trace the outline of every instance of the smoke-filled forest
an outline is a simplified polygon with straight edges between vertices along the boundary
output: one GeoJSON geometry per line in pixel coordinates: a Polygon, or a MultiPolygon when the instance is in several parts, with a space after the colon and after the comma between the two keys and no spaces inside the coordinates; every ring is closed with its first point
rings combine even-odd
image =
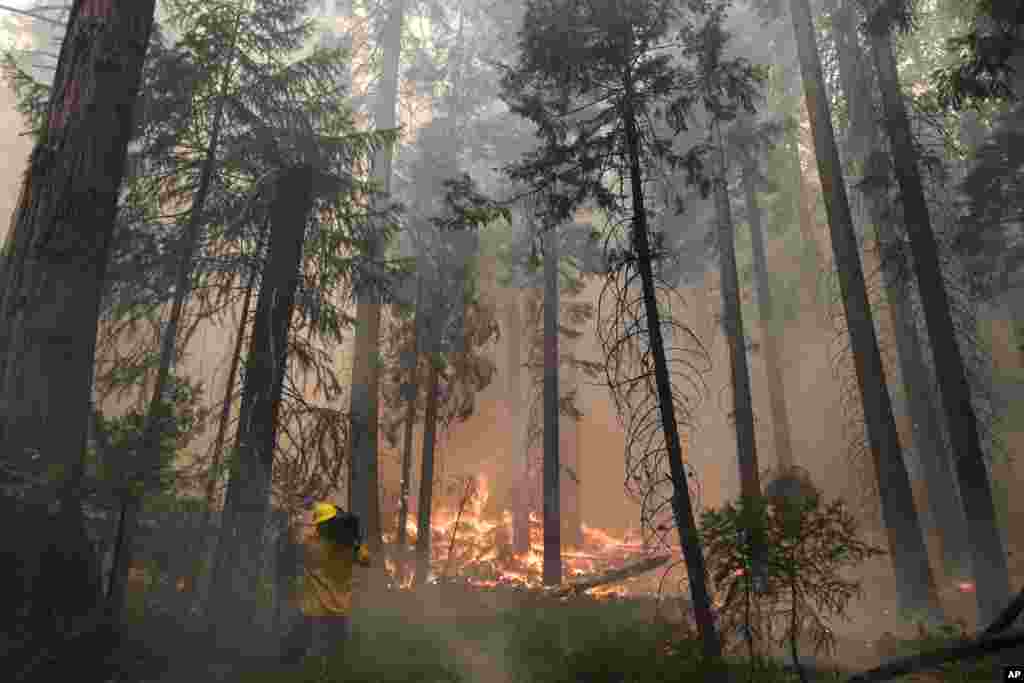
{"type": "Polygon", "coordinates": [[[1024,499],[1015,495],[1024,443],[1024,3],[1017,0],[8,0],[0,6],[1,211],[10,215],[0,263],[0,498],[5,519],[0,670],[9,681],[327,683],[542,683],[988,681],[1024,659],[1024,499]]]}

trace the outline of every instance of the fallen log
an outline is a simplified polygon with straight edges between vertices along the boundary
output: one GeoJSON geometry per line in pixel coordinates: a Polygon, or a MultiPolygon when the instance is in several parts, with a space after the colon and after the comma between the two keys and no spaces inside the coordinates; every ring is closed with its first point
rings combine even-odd
{"type": "Polygon", "coordinates": [[[1024,629],[1008,630],[1013,624],[1024,609],[1024,588],[997,617],[990,626],[980,633],[972,640],[964,640],[952,647],[897,659],[850,678],[847,683],[873,683],[917,672],[923,669],[935,668],[949,662],[971,660],[1024,644],[1024,629]]]}
{"type": "Polygon", "coordinates": [[[1013,629],[998,635],[966,641],[954,646],[917,655],[897,659],[875,668],[853,676],[846,683],[875,683],[927,669],[937,668],[944,664],[955,661],[967,661],[984,657],[991,654],[1016,647],[1024,644],[1024,629],[1013,629]]]}
{"type": "Polygon", "coordinates": [[[549,589],[549,594],[554,597],[560,597],[575,594],[579,594],[600,586],[620,582],[635,577],[664,565],[672,559],[670,555],[647,558],[621,568],[608,571],[593,577],[565,584],[549,589]]]}
{"type": "Polygon", "coordinates": [[[982,638],[991,636],[1004,631],[1010,627],[1024,609],[1024,589],[1022,589],[1014,599],[981,635],[982,638]]]}

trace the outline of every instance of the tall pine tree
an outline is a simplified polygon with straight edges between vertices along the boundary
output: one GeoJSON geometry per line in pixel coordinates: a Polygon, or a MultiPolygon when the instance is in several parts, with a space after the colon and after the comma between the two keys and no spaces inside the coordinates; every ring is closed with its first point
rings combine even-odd
{"type": "Polygon", "coordinates": [[[668,367],[654,273],[655,248],[648,225],[645,162],[658,158],[697,170],[701,163],[693,154],[675,155],[669,143],[646,125],[648,115],[658,108],[677,131],[687,127],[697,93],[694,73],[673,65],[667,50],[659,49],[668,36],[670,22],[677,18],[674,3],[631,0],[530,1],[520,36],[521,58],[503,77],[504,98],[512,110],[536,124],[540,141],[537,149],[509,169],[512,177],[551,195],[548,201],[551,221],[566,221],[579,204],[592,199],[600,208],[630,218],[630,244],[621,262],[638,274],[641,282],[646,340],[653,359],[654,387],[673,490],[671,504],[690,579],[691,592],[706,657],[713,662],[721,662],[721,644],[714,622],[684,465],[674,397],[668,367]],[[604,184],[609,173],[629,182],[629,197],[620,196],[604,184]]]}

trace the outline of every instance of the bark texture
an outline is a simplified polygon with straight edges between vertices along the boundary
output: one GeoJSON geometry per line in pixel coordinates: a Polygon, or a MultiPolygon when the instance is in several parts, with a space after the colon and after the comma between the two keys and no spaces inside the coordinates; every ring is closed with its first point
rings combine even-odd
{"type": "Polygon", "coordinates": [[[66,585],[52,584],[47,601],[39,591],[32,605],[62,620],[65,632],[73,629],[68,619],[94,613],[100,592],[88,584],[75,561],[90,551],[81,508],[81,482],[84,475],[84,454],[89,429],[96,340],[102,294],[119,193],[125,171],[127,147],[133,130],[135,106],[154,18],[155,0],[78,0],[72,4],[54,78],[46,127],[32,152],[4,247],[0,274],[0,440],[11,462],[40,460],[60,472],[58,533],[53,539],[60,549],[41,558],[41,571],[65,576],[66,585]]]}
{"type": "Polygon", "coordinates": [[[4,248],[0,287],[0,440],[9,449],[62,467],[66,484],[59,495],[67,509],[79,507],[78,483],[90,416],[90,400],[100,300],[113,230],[119,189],[123,180],[127,147],[133,129],[135,105],[154,16],[154,0],[78,0],[72,5],[54,79],[46,129],[32,152],[4,248]]]}

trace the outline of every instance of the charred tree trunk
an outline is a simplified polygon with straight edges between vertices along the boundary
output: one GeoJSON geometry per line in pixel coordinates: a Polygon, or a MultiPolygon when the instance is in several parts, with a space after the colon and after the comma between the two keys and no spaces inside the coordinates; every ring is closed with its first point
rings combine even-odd
{"type": "Polygon", "coordinates": [[[313,189],[313,169],[308,164],[285,169],[277,183],[276,194],[271,210],[271,230],[266,266],[258,299],[246,367],[232,476],[236,499],[226,545],[217,551],[224,555],[222,582],[216,586],[218,636],[226,637],[226,642],[244,651],[252,648],[251,627],[258,613],[254,601],[259,592],[263,559],[263,539],[269,503],[273,460],[276,443],[278,414],[287,366],[287,344],[293,306],[300,275],[307,217],[312,209],[313,189]]]}
{"type": "Polygon", "coordinates": [[[439,397],[440,374],[439,361],[435,354],[431,354],[426,399],[426,406],[418,512],[415,581],[416,585],[421,585],[426,582],[430,571],[431,561],[431,516],[434,470],[434,458],[439,397]]]}
{"type": "Polygon", "coordinates": [[[907,227],[915,274],[918,280],[930,345],[934,358],[940,392],[959,480],[970,541],[975,582],[979,623],[989,623],[1009,600],[1010,590],[1007,559],[998,527],[991,487],[965,367],[958,344],[938,255],[938,250],[917,165],[917,158],[902,96],[888,26],[869,26],[869,34],[885,112],[885,120],[904,206],[904,220],[907,227]]]}
{"type": "MultiPolygon", "coordinates": [[[[72,5],[54,79],[46,127],[31,155],[3,255],[0,288],[0,441],[8,452],[37,454],[63,471],[64,484],[60,487],[61,516],[72,537],[83,531],[80,487],[82,454],[86,447],[100,302],[116,211],[143,63],[154,19],[155,0],[78,0],[72,5]]],[[[70,603],[54,608],[61,612],[70,611],[70,603]]]]}
{"type": "Polygon", "coordinates": [[[633,105],[634,90],[632,79],[628,75],[624,80],[623,115],[630,166],[630,181],[633,206],[632,241],[641,278],[647,331],[654,362],[658,404],[673,485],[672,509],[688,573],[695,618],[701,638],[704,656],[719,673],[722,681],[726,679],[721,642],[714,620],[706,577],[706,570],[682,458],[682,450],[657,303],[642,184],[643,180],[640,161],[640,141],[633,105]]]}
{"type": "Polygon", "coordinates": [[[753,263],[759,313],[761,318],[763,353],[766,371],[775,453],[780,472],[786,472],[794,466],[790,426],[786,401],[781,355],[779,348],[780,326],[775,317],[767,266],[766,250],[760,210],[756,196],[756,168],[749,166],[743,170],[742,180],[749,226],[751,231],[753,263]]]}
{"type": "Polygon", "coordinates": [[[561,465],[559,455],[559,324],[558,231],[552,224],[543,236],[545,244],[544,255],[544,375],[543,398],[544,420],[543,433],[543,490],[543,533],[544,543],[543,566],[543,581],[546,586],[560,585],[562,577],[561,543],[560,490],[561,465]]]}
{"type": "Polygon", "coordinates": [[[790,5],[819,170],[831,233],[831,238],[862,401],[867,433],[881,496],[881,505],[902,608],[922,612],[937,620],[940,616],[930,565],[906,467],[902,454],[867,294],[857,241],[836,146],[820,59],[808,0],[791,0],[790,5]]]}

